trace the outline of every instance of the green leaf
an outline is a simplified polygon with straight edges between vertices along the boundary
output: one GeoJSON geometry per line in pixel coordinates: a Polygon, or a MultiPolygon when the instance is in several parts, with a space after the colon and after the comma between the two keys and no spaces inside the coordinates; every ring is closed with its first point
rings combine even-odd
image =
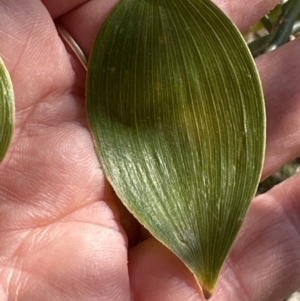
{"type": "Polygon", "coordinates": [[[113,10],[103,25],[96,39],[88,65],[87,94],[87,112],[99,159],[106,175],[121,200],[138,220],[159,240],[179,256],[193,273],[203,289],[205,296],[209,297],[213,290],[220,270],[240,227],[250,202],[255,193],[261,173],[265,143],[265,116],[263,96],[257,72],[250,53],[241,35],[229,19],[209,0],[121,0],[113,10]]]}
{"type": "Polygon", "coordinates": [[[0,57],[0,162],[3,160],[9,146],[12,137],[14,124],[14,95],[12,83],[8,72],[6,68],[2,59],[0,57]]]}

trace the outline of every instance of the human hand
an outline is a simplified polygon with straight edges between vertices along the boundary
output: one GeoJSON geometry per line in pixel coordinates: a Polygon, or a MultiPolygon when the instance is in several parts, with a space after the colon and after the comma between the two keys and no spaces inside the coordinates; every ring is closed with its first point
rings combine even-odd
{"type": "MultiPolygon", "coordinates": [[[[0,300],[35,301],[78,301],[107,300],[164,301],[201,300],[201,295],[193,276],[179,259],[152,237],[145,238],[141,233],[139,225],[120,204],[103,175],[94,151],[92,139],[87,126],[84,97],[85,71],[57,34],[54,21],[60,22],[71,34],[88,56],[99,27],[117,0],[67,0],[61,1],[41,0],[0,0],[0,52],[12,76],[16,98],[16,129],[11,147],[0,169],[0,300]]],[[[238,300],[281,301],[299,287],[300,279],[300,175],[296,175],[266,193],[254,199],[242,229],[222,270],[216,291],[210,300],[227,301],[238,300]]],[[[300,64],[297,60],[300,46],[300,40],[296,40],[271,53],[258,58],[257,63],[262,79],[266,99],[268,123],[268,136],[264,176],[271,174],[281,166],[300,154],[300,142],[299,93],[300,64]]],[[[241,0],[214,0],[232,19],[244,31],[271,9],[279,0],[257,0],[249,7],[241,0]]]]}

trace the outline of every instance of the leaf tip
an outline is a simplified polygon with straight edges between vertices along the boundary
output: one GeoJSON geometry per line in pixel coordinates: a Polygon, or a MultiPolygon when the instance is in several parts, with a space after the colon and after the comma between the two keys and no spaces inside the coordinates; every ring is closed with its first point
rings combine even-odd
{"type": "Polygon", "coordinates": [[[202,286],[202,291],[204,296],[206,300],[210,299],[210,298],[212,295],[212,291],[208,290],[203,287],[202,286]]]}
{"type": "Polygon", "coordinates": [[[202,291],[202,293],[206,300],[210,299],[213,294],[216,283],[216,277],[212,282],[211,280],[213,279],[205,279],[208,281],[202,281],[204,280],[203,277],[199,278],[196,275],[196,279],[202,291]]]}

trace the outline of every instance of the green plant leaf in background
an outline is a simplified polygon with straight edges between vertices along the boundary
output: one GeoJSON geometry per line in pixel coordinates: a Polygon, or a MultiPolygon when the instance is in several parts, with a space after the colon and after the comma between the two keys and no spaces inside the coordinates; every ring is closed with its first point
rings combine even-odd
{"type": "Polygon", "coordinates": [[[14,124],[14,95],[12,83],[8,72],[6,68],[2,59],[0,57],[0,162],[3,160],[6,153],[12,137],[14,124]]]}
{"type": "Polygon", "coordinates": [[[210,0],[121,0],[113,10],[103,25],[96,39],[88,65],[87,94],[87,112],[99,159],[106,175],[119,197],[133,215],[159,240],[177,255],[194,274],[207,298],[212,294],[220,270],[240,227],[250,202],[256,191],[261,172],[265,141],[265,116],[263,96],[257,72],[250,53],[241,35],[229,19],[210,0]]]}

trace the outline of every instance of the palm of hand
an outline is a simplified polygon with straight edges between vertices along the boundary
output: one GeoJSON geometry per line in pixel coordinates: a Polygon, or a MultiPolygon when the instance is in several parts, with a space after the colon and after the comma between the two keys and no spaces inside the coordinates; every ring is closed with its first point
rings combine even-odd
{"type": "MultiPolygon", "coordinates": [[[[1,203],[0,236],[0,300],[133,300],[143,301],[150,300],[200,300],[196,284],[192,276],[178,259],[151,237],[128,249],[128,237],[132,240],[138,239],[138,226],[133,222],[124,231],[120,222],[121,208],[99,167],[88,128],[84,108],[84,71],[77,62],[66,50],[57,33],[51,16],[41,2],[37,0],[22,2],[15,0],[2,0],[0,8],[1,22],[1,53],[11,73],[15,88],[17,107],[17,124],[14,140],[7,158],[0,168],[0,195],[1,203]]],[[[296,183],[300,176],[295,177],[255,200],[242,231],[225,265],[213,300],[280,300],[295,289],[300,280],[299,234],[296,230],[300,222],[299,190],[296,183]],[[285,273],[285,278],[281,279],[281,273],[285,273]]],[[[299,149],[293,135],[297,134],[297,117],[295,111],[297,92],[296,76],[299,65],[292,70],[287,64],[281,68],[291,73],[285,92],[290,99],[283,113],[277,101],[284,81],[270,69],[276,61],[296,52],[298,41],[259,60],[267,100],[269,135],[265,175],[270,173],[298,154],[299,149]],[[278,129],[275,124],[280,117],[286,118],[288,126],[278,129]],[[284,147],[285,154],[279,157],[280,147],[284,147]]],[[[88,53],[97,30],[103,18],[116,1],[91,1],[75,9],[75,6],[87,1],[66,1],[60,4],[50,0],[43,0],[53,18],[58,18],[88,53]]],[[[257,1],[257,15],[251,15],[248,20],[238,20],[236,11],[243,15],[242,4],[219,1],[241,28],[248,26],[271,8],[276,1],[257,1]]]]}

